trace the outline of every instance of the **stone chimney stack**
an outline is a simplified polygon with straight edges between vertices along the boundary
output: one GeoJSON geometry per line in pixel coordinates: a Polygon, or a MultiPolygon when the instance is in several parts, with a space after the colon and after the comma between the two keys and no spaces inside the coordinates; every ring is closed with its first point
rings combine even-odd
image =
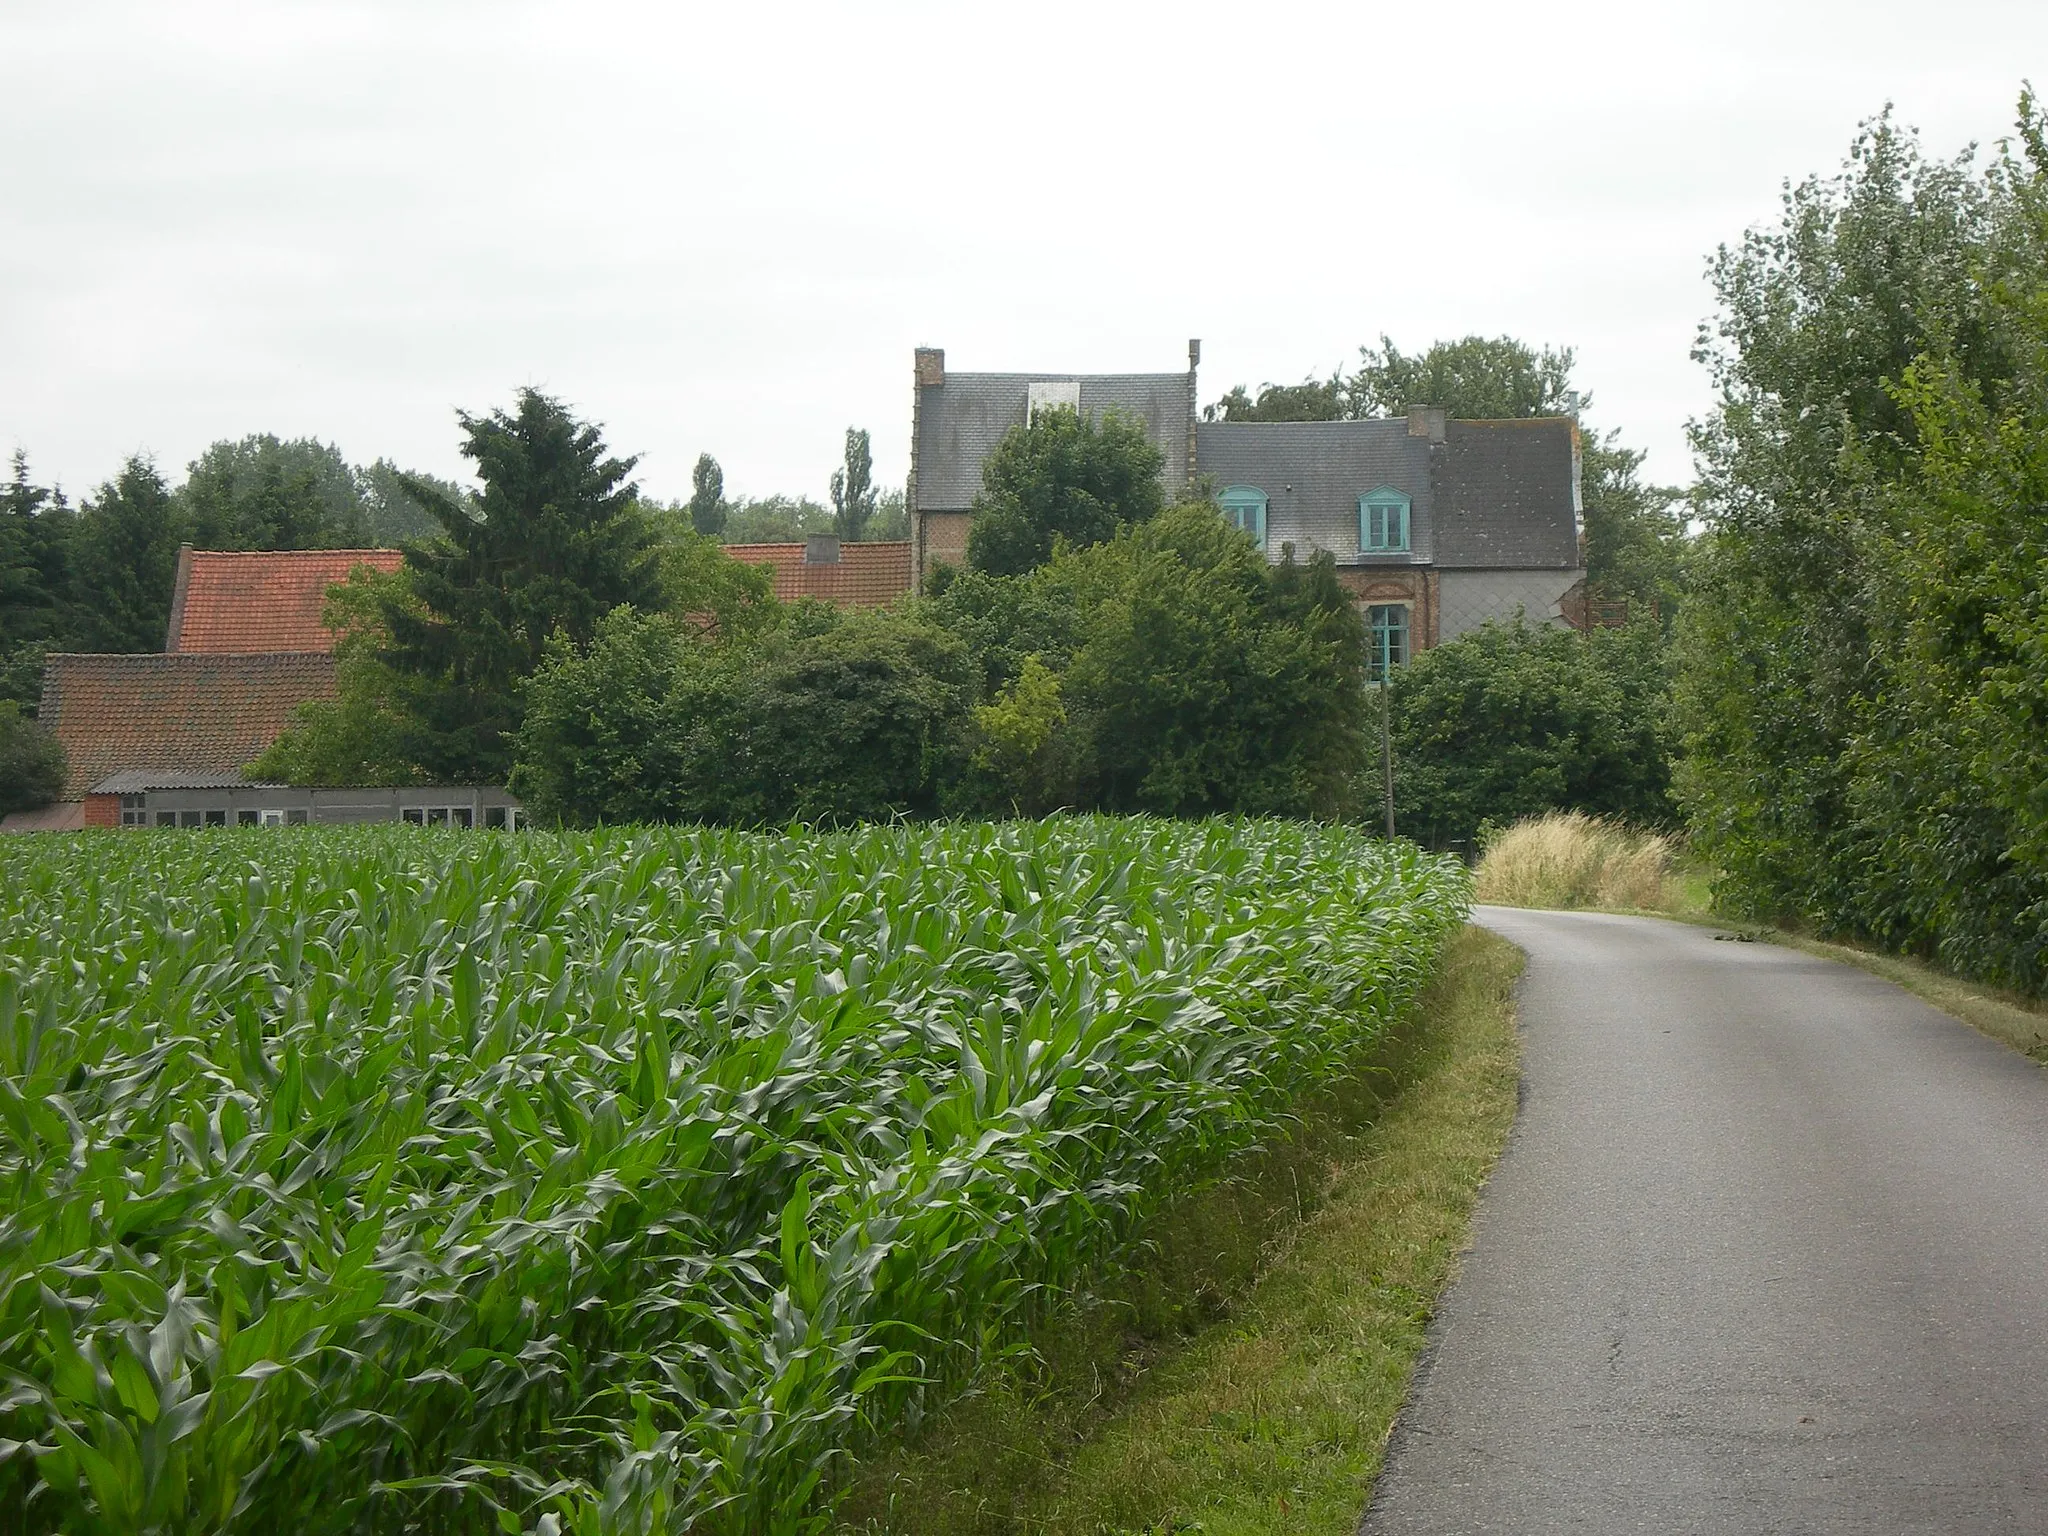
{"type": "Polygon", "coordinates": [[[1426,437],[1431,443],[1443,443],[1446,439],[1446,409],[1442,407],[1411,405],[1408,409],[1408,435],[1412,437],[1426,437]]]}
{"type": "Polygon", "coordinates": [[[921,433],[922,403],[925,389],[942,386],[945,380],[944,350],[939,348],[917,347],[914,351],[914,378],[909,465],[905,485],[905,495],[912,543],[913,587],[921,590],[926,567],[926,530],[920,507],[918,484],[921,433]]]}

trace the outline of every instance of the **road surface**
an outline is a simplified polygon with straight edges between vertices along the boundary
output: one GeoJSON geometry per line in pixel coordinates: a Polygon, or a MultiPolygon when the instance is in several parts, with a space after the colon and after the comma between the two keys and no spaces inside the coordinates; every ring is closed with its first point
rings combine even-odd
{"type": "Polygon", "coordinates": [[[1474,1246],[1445,1304],[1362,1529],[1369,1536],[1474,1533],[2048,1533],[2048,1072],[1869,974],[1763,943],[1716,942],[1713,930],[1647,919],[1480,908],[1476,919],[1529,954],[1518,1002],[1525,1054],[1522,1116],[1478,1211],[1474,1246]]]}

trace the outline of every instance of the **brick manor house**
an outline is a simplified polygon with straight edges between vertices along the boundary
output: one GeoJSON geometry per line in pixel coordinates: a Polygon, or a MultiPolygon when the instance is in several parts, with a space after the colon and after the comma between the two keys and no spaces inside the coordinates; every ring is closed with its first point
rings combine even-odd
{"type": "Polygon", "coordinates": [[[1449,421],[1441,409],[1418,407],[1395,419],[1293,423],[1203,422],[1196,399],[1200,341],[1190,341],[1185,373],[1099,375],[947,372],[942,349],[916,349],[909,501],[915,582],[940,562],[964,565],[968,526],[986,458],[1009,430],[1045,408],[1072,407],[1094,418],[1112,410],[1139,424],[1163,454],[1169,495],[1212,494],[1225,511],[1278,564],[1290,546],[1298,559],[1326,550],[1363,609],[1374,641],[1376,670],[1496,618],[1584,626],[1589,620],[1581,547],[1579,432],[1569,416],[1503,421],[1449,421]]]}

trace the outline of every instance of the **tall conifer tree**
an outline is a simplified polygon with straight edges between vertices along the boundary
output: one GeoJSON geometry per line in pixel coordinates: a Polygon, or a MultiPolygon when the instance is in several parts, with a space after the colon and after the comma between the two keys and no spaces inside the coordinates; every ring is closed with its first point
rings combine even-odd
{"type": "Polygon", "coordinates": [[[441,522],[442,538],[405,546],[409,595],[391,595],[382,604],[391,639],[384,658],[393,670],[417,680],[409,692],[416,731],[412,754],[430,779],[502,782],[510,763],[509,738],[523,715],[522,687],[557,632],[581,648],[606,613],[619,605],[658,607],[661,598],[656,540],[639,509],[630,473],[637,460],[610,458],[598,426],[577,421],[561,403],[530,388],[520,392],[514,413],[461,414],[465,456],[475,462],[484,489],[474,509],[420,477],[403,477],[405,492],[441,522]]]}
{"type": "Polygon", "coordinates": [[[137,455],[127,461],[117,479],[103,486],[86,504],[73,536],[74,583],[85,600],[78,605],[76,642],[86,649],[109,652],[151,652],[164,648],[180,543],[185,526],[166,483],[151,461],[137,455]]]}

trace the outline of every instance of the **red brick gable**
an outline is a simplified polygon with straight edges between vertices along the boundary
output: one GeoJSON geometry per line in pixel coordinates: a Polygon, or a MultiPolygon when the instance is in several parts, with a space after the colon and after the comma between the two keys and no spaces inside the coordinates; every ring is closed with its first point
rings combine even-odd
{"type": "Polygon", "coordinates": [[[357,565],[388,573],[402,565],[401,551],[385,549],[237,552],[195,551],[187,547],[181,550],[165,652],[228,654],[332,651],[337,636],[322,623],[322,610],[328,587],[346,580],[357,565]]]}
{"type": "Polygon", "coordinates": [[[724,546],[726,555],[746,563],[770,567],[775,575],[775,597],[786,602],[809,596],[845,606],[884,606],[911,591],[911,546],[908,541],[840,543],[838,563],[807,564],[805,543],[740,544],[724,546]]]}
{"type": "Polygon", "coordinates": [[[74,801],[114,773],[132,769],[236,772],[264,751],[290,723],[300,703],[336,696],[336,666],[332,655],[317,653],[224,655],[200,653],[157,655],[52,654],[46,658],[39,718],[55,735],[67,753],[67,779],[62,798],[74,801]]]}

